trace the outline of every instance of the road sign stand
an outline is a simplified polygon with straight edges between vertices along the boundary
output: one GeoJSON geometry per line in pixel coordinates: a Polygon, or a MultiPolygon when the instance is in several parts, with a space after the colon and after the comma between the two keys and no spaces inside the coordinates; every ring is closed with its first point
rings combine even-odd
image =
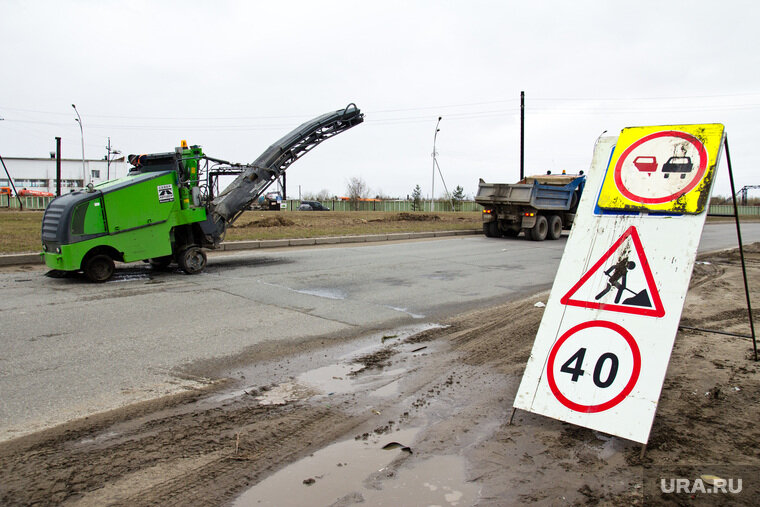
{"type": "Polygon", "coordinates": [[[752,339],[754,356],[754,361],[758,362],[758,353],[751,304],[742,239],[740,225],[736,195],[728,141],[726,136],[724,141],[731,191],[732,195],[733,211],[733,215],[718,215],[721,216],[730,216],[734,218],[736,224],[738,243],[740,255],[745,293],[746,298],[751,335],[746,335],[715,330],[685,326],[679,326],[679,329],[698,331],[752,339]]]}
{"type": "Polygon", "coordinates": [[[746,267],[740,228],[738,209],[736,199],[734,182],[727,136],[723,139],[726,152],[727,163],[729,174],[736,227],[743,275],[750,327],[752,336],[754,356],[754,360],[758,362],[758,356],[755,331],[754,326],[752,312],[749,289],[746,271],[746,267]]]}

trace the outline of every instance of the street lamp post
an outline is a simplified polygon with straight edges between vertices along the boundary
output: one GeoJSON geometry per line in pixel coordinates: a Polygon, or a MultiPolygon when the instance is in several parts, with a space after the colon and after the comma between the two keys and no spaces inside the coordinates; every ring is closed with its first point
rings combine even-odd
{"type": "Polygon", "coordinates": [[[431,185],[431,214],[434,210],[434,184],[435,180],[436,158],[436,147],[437,133],[440,131],[439,126],[442,117],[439,116],[434,135],[433,151],[432,155],[433,159],[432,184],[431,185]]]}
{"type": "Polygon", "coordinates": [[[82,158],[83,176],[83,186],[86,186],[87,182],[87,176],[85,162],[84,140],[83,133],[83,126],[80,115],[77,110],[75,104],[72,104],[72,107],[75,111],[77,115],[75,121],[79,124],[81,137],[82,158]]]}

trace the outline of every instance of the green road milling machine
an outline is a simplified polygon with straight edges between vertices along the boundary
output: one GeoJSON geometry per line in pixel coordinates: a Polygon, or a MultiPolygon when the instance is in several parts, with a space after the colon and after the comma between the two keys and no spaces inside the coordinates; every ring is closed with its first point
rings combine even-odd
{"type": "Polygon", "coordinates": [[[67,272],[82,271],[90,281],[104,282],[114,274],[115,262],[149,261],[154,267],[164,268],[174,261],[188,274],[200,273],[206,266],[206,249],[218,248],[226,230],[290,165],[321,142],[362,122],[364,116],[353,103],[345,108],[325,114],[303,124],[272,145],[251,164],[235,164],[206,156],[199,146],[188,146],[185,141],[174,152],[128,156],[132,167],[127,176],[63,195],[51,201],[43,216],[41,235],[45,264],[53,270],[67,272]],[[227,175],[238,175],[223,192],[218,193],[218,177],[227,175]]]}

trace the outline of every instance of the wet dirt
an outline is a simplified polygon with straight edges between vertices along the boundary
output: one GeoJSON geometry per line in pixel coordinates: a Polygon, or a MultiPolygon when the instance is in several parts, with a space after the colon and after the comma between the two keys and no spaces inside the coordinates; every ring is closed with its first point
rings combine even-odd
{"type": "Polygon", "coordinates": [[[232,225],[233,228],[238,227],[265,227],[263,228],[283,226],[285,227],[295,225],[295,221],[277,214],[272,215],[243,224],[237,225],[232,225]]]}
{"type": "MultiPolygon", "coordinates": [[[[347,341],[319,341],[310,345],[268,344],[243,359],[189,365],[181,374],[201,375],[218,381],[203,389],[102,414],[0,444],[0,505],[147,505],[254,505],[266,498],[270,505],[285,505],[290,497],[308,500],[294,505],[421,504],[453,505],[576,504],[621,505],[668,503],[670,499],[657,495],[644,498],[648,477],[664,467],[731,465],[757,473],[760,408],[760,366],[752,360],[749,340],[698,331],[681,331],[677,337],[646,454],[641,458],[639,444],[520,411],[508,426],[512,402],[544,310],[534,304],[547,299],[546,294],[406,328],[382,330],[347,341]]],[[[736,251],[699,257],[683,313],[682,324],[744,334],[749,332],[740,265],[736,251]]],[[[754,301],[760,296],[760,247],[747,247],[747,262],[754,301]]],[[[758,505],[757,497],[731,497],[731,504],[758,505]]]]}

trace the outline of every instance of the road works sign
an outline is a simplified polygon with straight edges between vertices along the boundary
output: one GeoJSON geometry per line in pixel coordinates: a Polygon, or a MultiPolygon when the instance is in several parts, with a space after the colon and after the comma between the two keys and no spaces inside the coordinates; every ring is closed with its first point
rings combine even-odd
{"type": "Polygon", "coordinates": [[[530,411],[643,443],[648,440],[688,286],[706,214],[697,212],[708,199],[724,131],[721,125],[624,128],[619,138],[607,137],[598,141],[581,201],[513,407],[530,411]],[[625,214],[593,213],[596,205],[621,202],[625,214]],[[629,178],[630,166],[644,175],[629,178]],[[690,159],[693,167],[678,166],[690,159]],[[632,209],[657,211],[631,213],[632,209]],[[718,131],[718,139],[711,138],[718,131]]]}
{"type": "Polygon", "coordinates": [[[721,151],[723,136],[723,126],[719,124],[683,125],[659,127],[639,127],[627,128],[622,131],[611,159],[598,202],[600,208],[609,210],[630,211],[642,210],[694,214],[701,213],[707,204],[717,162],[721,151]]]}
{"type": "Polygon", "coordinates": [[[560,300],[563,305],[567,305],[648,316],[662,317],[665,312],[640,239],[635,226],[631,226],[612,246],[579,280],[560,300]]]}

